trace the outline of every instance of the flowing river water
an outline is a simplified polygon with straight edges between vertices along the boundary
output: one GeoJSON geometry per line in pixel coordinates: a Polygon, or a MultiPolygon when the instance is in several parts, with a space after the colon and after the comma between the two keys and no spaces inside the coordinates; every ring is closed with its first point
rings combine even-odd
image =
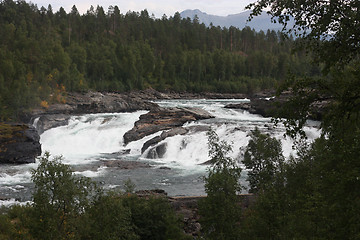
{"type": "MultiPolygon", "coordinates": [[[[63,163],[70,165],[76,174],[90,177],[106,189],[122,190],[124,182],[130,178],[135,184],[137,190],[150,189],[163,189],[171,196],[185,196],[204,195],[204,184],[202,178],[206,173],[207,166],[200,164],[209,161],[206,131],[190,131],[185,135],[178,135],[164,139],[160,144],[166,143],[166,153],[160,158],[149,157],[148,150],[141,154],[141,148],[146,141],[162,133],[160,132],[123,146],[123,135],[132,128],[141,115],[148,111],[139,111],[131,113],[90,114],[79,116],[73,116],[67,125],[45,131],[40,137],[43,152],[48,151],[53,156],[63,155],[63,163]],[[139,167],[126,169],[107,166],[101,163],[117,160],[134,162],[133,161],[149,164],[150,168],[139,167]]],[[[246,99],[204,100],[165,100],[156,102],[163,107],[192,107],[201,108],[212,114],[216,118],[187,123],[183,126],[193,129],[205,129],[209,126],[213,128],[221,139],[231,144],[233,149],[230,156],[241,164],[241,156],[250,138],[248,133],[256,127],[274,137],[281,140],[283,148],[283,153],[287,158],[291,154],[296,154],[292,148],[292,140],[284,137],[285,129],[281,125],[274,127],[270,119],[241,110],[226,109],[224,106],[231,103],[237,103],[250,101],[246,99]]],[[[31,201],[33,186],[31,182],[31,169],[37,168],[37,163],[22,165],[0,165],[0,197],[8,199],[0,201],[0,205],[9,205],[19,202],[31,201]]],[[[309,142],[321,135],[316,122],[310,122],[304,129],[309,142]]],[[[244,169],[241,183],[246,186],[246,173],[244,169]]]]}

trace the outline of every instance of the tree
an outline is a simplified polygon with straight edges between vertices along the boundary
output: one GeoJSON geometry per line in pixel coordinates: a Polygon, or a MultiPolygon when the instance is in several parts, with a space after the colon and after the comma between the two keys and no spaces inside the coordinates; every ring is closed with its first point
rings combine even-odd
{"type": "Polygon", "coordinates": [[[242,190],[239,181],[241,173],[241,168],[237,166],[233,159],[226,156],[231,150],[231,146],[225,142],[220,140],[216,133],[212,129],[208,134],[209,155],[211,159],[211,167],[208,168],[208,176],[204,178],[205,184],[205,192],[207,193],[207,197],[199,203],[200,220],[205,236],[209,239],[238,239],[240,216],[241,218],[239,199],[237,193],[242,190]]]}
{"type": "Polygon", "coordinates": [[[286,28],[288,22],[294,19],[294,28],[290,26],[289,31],[294,33],[299,36],[303,37],[307,42],[307,46],[311,46],[311,50],[316,52],[316,57],[321,61],[325,61],[328,67],[338,64],[345,64],[353,60],[360,52],[360,31],[358,30],[360,26],[360,17],[358,13],[360,10],[360,3],[356,0],[322,1],[313,1],[309,0],[301,1],[294,1],[288,0],[284,1],[274,0],[259,0],[254,3],[248,5],[247,8],[252,10],[251,16],[260,15],[263,9],[271,9],[268,11],[272,16],[273,21],[279,21],[286,28]]]}
{"type": "Polygon", "coordinates": [[[249,235],[249,239],[262,238],[253,234],[260,229],[267,229],[275,239],[359,239],[359,233],[354,229],[359,229],[360,182],[358,177],[360,173],[360,150],[359,146],[360,112],[360,75],[359,66],[360,40],[359,21],[359,2],[354,0],[344,1],[298,1],[260,0],[248,7],[253,9],[253,15],[257,15],[265,8],[270,8],[269,13],[285,25],[292,16],[295,20],[295,33],[302,37],[298,42],[304,47],[312,51],[316,61],[324,66],[321,75],[314,78],[310,77],[289,77],[288,81],[280,90],[290,89],[293,93],[287,104],[287,109],[291,113],[285,123],[292,137],[299,132],[308,117],[313,105],[326,100],[326,106],[322,116],[322,136],[318,139],[307,149],[303,149],[298,156],[292,159],[285,166],[285,172],[282,176],[284,184],[280,192],[273,188],[262,193],[249,215],[249,219],[255,216],[248,229],[258,225],[256,230],[249,235]],[[282,206],[274,208],[274,203],[282,206]]]}
{"type": "Polygon", "coordinates": [[[244,156],[243,162],[247,169],[249,169],[248,176],[247,180],[249,181],[250,189],[249,191],[254,193],[260,190],[265,190],[271,185],[275,182],[275,178],[277,174],[283,172],[284,158],[282,151],[281,142],[265,134],[262,134],[258,128],[254,128],[256,129],[251,132],[251,138],[246,148],[244,156]]]}
{"type": "Polygon", "coordinates": [[[131,216],[131,222],[134,227],[134,232],[142,239],[156,240],[175,239],[187,239],[186,235],[183,232],[179,218],[174,211],[172,207],[167,199],[161,196],[150,196],[146,198],[142,198],[131,194],[123,197],[124,206],[125,206],[130,210],[131,216]]]}
{"type": "Polygon", "coordinates": [[[271,9],[267,12],[272,15],[274,21],[278,21],[286,27],[288,22],[294,19],[294,27],[288,30],[302,38],[298,42],[300,46],[306,49],[310,52],[316,63],[323,65],[321,77],[314,78],[308,77],[295,77],[289,78],[286,84],[279,90],[292,89],[293,95],[293,101],[289,102],[288,110],[294,112],[295,105],[297,105],[298,114],[290,114],[287,122],[289,126],[299,125],[294,128],[300,130],[308,117],[314,102],[323,101],[330,101],[329,107],[326,112],[328,117],[324,117],[323,126],[325,131],[333,129],[334,125],[343,124],[340,120],[345,116],[350,119],[359,115],[360,93],[360,74],[359,70],[360,63],[359,59],[360,49],[360,14],[359,16],[360,6],[358,0],[320,1],[310,1],[312,0],[298,1],[260,0],[247,6],[252,12],[251,16],[259,15],[263,9],[271,9]]]}
{"type": "Polygon", "coordinates": [[[106,194],[98,194],[95,199],[92,205],[88,208],[84,219],[81,228],[83,228],[81,232],[82,239],[90,239],[117,240],[121,239],[126,240],[136,240],[141,238],[135,233],[135,226],[132,221],[130,209],[124,204],[123,198],[114,192],[111,192],[106,194]]]}
{"type": "Polygon", "coordinates": [[[96,186],[89,178],[83,177],[75,177],[69,166],[61,163],[61,157],[55,157],[50,161],[50,153],[46,153],[40,158],[40,162],[37,169],[32,171],[32,180],[35,184],[35,191],[33,195],[33,208],[32,217],[29,230],[35,238],[44,239],[68,239],[76,233],[78,223],[78,219],[85,211],[89,206],[92,200],[91,198],[96,191],[96,186]]]}

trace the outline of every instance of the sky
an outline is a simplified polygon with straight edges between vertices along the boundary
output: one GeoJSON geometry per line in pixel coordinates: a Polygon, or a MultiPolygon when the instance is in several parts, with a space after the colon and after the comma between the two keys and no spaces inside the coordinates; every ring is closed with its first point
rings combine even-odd
{"type": "Polygon", "coordinates": [[[97,5],[102,6],[106,12],[110,5],[117,5],[122,13],[124,14],[129,11],[134,11],[139,12],[145,9],[151,14],[155,14],[155,17],[159,18],[166,14],[166,16],[173,16],[176,11],[180,12],[189,9],[198,9],[209,14],[224,16],[239,13],[244,11],[245,6],[255,0],[116,0],[79,0],[81,1],[65,0],[60,1],[52,0],[45,1],[43,0],[33,0],[27,1],[36,4],[40,9],[43,5],[46,9],[50,3],[55,13],[62,6],[66,12],[70,11],[74,4],[82,15],[84,13],[93,5],[95,9],[97,5]]]}

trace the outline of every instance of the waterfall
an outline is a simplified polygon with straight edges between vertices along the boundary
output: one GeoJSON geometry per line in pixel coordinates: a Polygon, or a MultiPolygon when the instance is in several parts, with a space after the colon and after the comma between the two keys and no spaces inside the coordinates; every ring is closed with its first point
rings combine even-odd
{"type": "MultiPolygon", "coordinates": [[[[141,150],[144,143],[152,138],[161,134],[160,131],[137,141],[131,142],[125,146],[123,142],[123,135],[132,128],[141,115],[148,111],[139,111],[131,113],[90,114],[71,117],[67,125],[50,129],[41,134],[40,139],[43,151],[48,151],[53,155],[63,155],[63,163],[71,165],[75,173],[90,177],[102,184],[106,189],[121,188],[123,182],[129,178],[137,185],[137,189],[145,189],[162,188],[170,195],[200,195],[205,193],[201,178],[206,172],[207,167],[201,164],[208,161],[207,129],[211,128],[216,131],[220,139],[225,141],[232,146],[231,157],[240,163],[241,155],[250,138],[249,133],[256,127],[274,137],[281,140],[284,154],[287,158],[292,154],[296,154],[292,148],[293,140],[283,137],[286,129],[281,124],[275,128],[270,119],[244,111],[224,108],[225,105],[230,103],[249,102],[247,99],[211,100],[199,99],[201,100],[169,100],[155,102],[162,107],[194,107],[201,108],[212,114],[216,118],[187,123],[183,127],[187,129],[188,133],[184,135],[176,135],[165,139],[154,146],[149,147],[143,154],[141,150]],[[150,168],[138,168],[130,169],[105,166],[104,161],[121,161],[138,162],[150,165],[150,168]]],[[[36,168],[37,163],[18,166],[6,165],[0,169],[0,196],[9,196],[9,199],[20,198],[23,202],[29,200],[31,195],[28,189],[31,188],[30,173],[30,168],[36,168]]],[[[304,128],[309,142],[321,135],[319,130],[314,123],[304,128]]],[[[242,180],[245,185],[245,176],[242,180]]]]}

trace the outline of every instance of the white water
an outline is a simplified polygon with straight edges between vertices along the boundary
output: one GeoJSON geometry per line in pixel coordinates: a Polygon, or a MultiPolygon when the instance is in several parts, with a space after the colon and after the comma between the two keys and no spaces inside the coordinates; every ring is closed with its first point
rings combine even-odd
{"type": "Polygon", "coordinates": [[[134,126],[134,122],[138,120],[140,115],[147,113],[147,111],[140,111],[133,113],[101,114],[93,114],[81,116],[75,116],[71,118],[68,125],[54,128],[44,132],[41,136],[40,142],[41,142],[43,151],[48,151],[54,155],[63,155],[66,163],[73,164],[83,164],[90,160],[95,156],[101,153],[112,153],[122,150],[123,140],[123,135],[134,126]]]}
{"type": "MultiPolygon", "coordinates": [[[[123,141],[123,136],[146,111],[139,111],[132,113],[95,114],[71,117],[68,125],[51,129],[43,133],[40,140],[43,151],[48,151],[53,155],[63,155],[63,162],[72,166],[76,173],[89,177],[103,184],[104,187],[110,189],[122,187],[124,180],[131,178],[136,185],[138,189],[148,189],[161,188],[165,190],[171,195],[195,195],[204,194],[203,183],[200,177],[206,173],[206,166],[198,165],[209,160],[206,132],[190,132],[185,135],[179,135],[165,139],[161,144],[165,142],[167,146],[166,152],[163,158],[153,159],[146,159],[148,150],[141,155],[141,148],[146,141],[162,133],[159,132],[124,146],[123,141]],[[153,167],[128,170],[106,167],[102,164],[100,160],[118,160],[118,159],[147,162],[153,167]],[[127,149],[131,151],[124,155],[113,154],[127,149]],[[165,170],[159,167],[168,167],[165,170]]],[[[209,111],[216,118],[184,124],[184,127],[211,126],[216,132],[221,140],[225,140],[233,146],[233,150],[230,156],[238,161],[241,159],[242,149],[248,144],[250,131],[257,127],[261,130],[274,136],[282,142],[284,155],[288,157],[293,152],[291,139],[283,138],[284,130],[281,126],[274,128],[269,118],[264,118],[260,116],[251,114],[245,111],[222,108],[227,104],[248,101],[247,99],[233,99],[231,100],[172,100],[156,102],[162,107],[197,107],[209,111]]],[[[23,201],[30,200],[31,193],[30,168],[36,168],[37,164],[30,164],[18,166],[6,165],[0,169],[0,196],[11,198],[19,198],[23,201]]],[[[305,131],[310,141],[319,136],[318,128],[306,127],[305,131]]]]}

